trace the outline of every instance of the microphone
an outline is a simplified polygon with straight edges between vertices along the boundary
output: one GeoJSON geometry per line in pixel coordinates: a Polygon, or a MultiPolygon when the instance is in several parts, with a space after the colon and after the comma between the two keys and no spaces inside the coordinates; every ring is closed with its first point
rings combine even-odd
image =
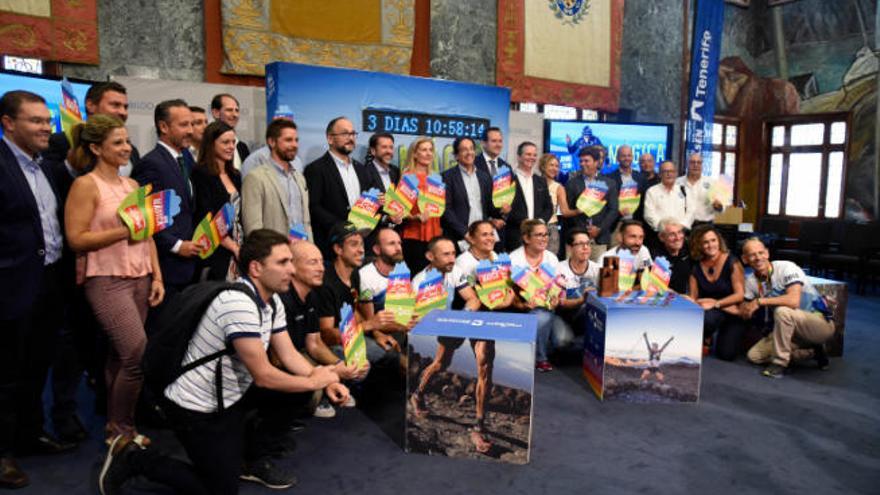
{"type": "Polygon", "coordinates": [[[687,203],[686,192],[685,188],[683,184],[680,185],[680,190],[685,200],[684,205],[684,212],[687,213],[687,203]]]}

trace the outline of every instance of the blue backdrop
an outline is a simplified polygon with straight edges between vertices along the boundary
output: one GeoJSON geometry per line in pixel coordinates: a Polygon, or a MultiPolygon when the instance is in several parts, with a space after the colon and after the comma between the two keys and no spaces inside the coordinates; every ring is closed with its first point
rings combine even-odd
{"type": "MultiPolygon", "coordinates": [[[[53,119],[53,132],[59,132],[61,129],[59,108],[62,100],[61,80],[4,73],[0,73],[0,95],[13,90],[26,90],[38,94],[46,99],[48,107],[53,119]]],[[[85,95],[90,85],[72,82],[74,94],[79,104],[81,113],[85,119],[85,95]]],[[[0,129],[0,135],[2,135],[2,129],[0,129]]]]}
{"type": "Polygon", "coordinates": [[[479,136],[487,125],[498,126],[507,137],[510,93],[507,88],[355,70],[276,62],[266,66],[267,114],[269,119],[278,114],[292,114],[298,127],[300,145],[299,156],[307,163],[317,158],[327,150],[326,124],[335,117],[344,116],[350,119],[359,133],[354,158],[363,160],[370,135],[388,126],[394,135],[397,152],[395,163],[402,157],[401,150],[419,135],[435,137],[435,170],[442,171],[452,164],[451,145],[455,135],[479,136]]]}

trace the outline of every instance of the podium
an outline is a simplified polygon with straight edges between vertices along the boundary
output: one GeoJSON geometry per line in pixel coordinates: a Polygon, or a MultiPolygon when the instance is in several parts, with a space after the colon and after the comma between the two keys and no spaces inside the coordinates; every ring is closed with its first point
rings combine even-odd
{"type": "Polygon", "coordinates": [[[533,403],[536,328],[537,317],[527,314],[435,310],[428,314],[408,335],[408,361],[405,432],[405,448],[407,452],[463,458],[488,459],[517,464],[526,464],[529,460],[533,403]],[[476,420],[481,409],[483,420],[481,424],[476,420]]]}
{"type": "Polygon", "coordinates": [[[699,306],[677,295],[666,296],[640,301],[637,294],[621,297],[598,297],[592,293],[586,303],[585,333],[583,361],[583,372],[593,391],[600,400],[616,400],[645,403],[697,402],[699,397],[702,353],[703,311],[699,306]]]}

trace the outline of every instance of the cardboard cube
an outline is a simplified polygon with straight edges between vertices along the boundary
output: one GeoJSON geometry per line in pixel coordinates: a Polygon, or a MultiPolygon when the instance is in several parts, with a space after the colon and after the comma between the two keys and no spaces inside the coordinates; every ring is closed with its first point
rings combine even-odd
{"type": "Polygon", "coordinates": [[[409,333],[405,446],[407,452],[465,458],[490,459],[517,464],[529,463],[533,401],[536,323],[535,315],[490,312],[434,311],[430,313],[409,333]],[[483,421],[479,426],[476,418],[481,406],[483,421]]]}
{"type": "Polygon", "coordinates": [[[586,313],[583,366],[584,374],[594,392],[600,400],[617,400],[648,403],[679,402],[696,402],[699,397],[702,353],[703,311],[699,306],[679,296],[643,300],[633,295],[613,298],[600,298],[592,294],[587,301],[586,313]]]}
{"type": "Polygon", "coordinates": [[[845,282],[838,281],[816,277],[809,277],[809,279],[816,289],[825,299],[827,304],[833,315],[835,328],[834,336],[826,344],[826,351],[829,356],[839,357],[843,355],[846,309],[848,296],[847,285],[845,282]]]}

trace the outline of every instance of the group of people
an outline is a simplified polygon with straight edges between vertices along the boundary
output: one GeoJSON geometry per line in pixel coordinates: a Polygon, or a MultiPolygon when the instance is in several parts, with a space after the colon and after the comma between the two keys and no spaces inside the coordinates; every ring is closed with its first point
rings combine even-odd
{"type": "MultiPolygon", "coordinates": [[[[346,385],[362,382],[374,367],[405,371],[406,334],[415,322],[402,323],[384,306],[389,274],[399,262],[407,263],[416,287],[431,268],[442,274],[450,309],[487,310],[475,293],[477,264],[507,251],[512,265],[535,268],[548,263],[564,276],[565,290],[545,307],[511,293],[493,310],[537,314],[536,370],[551,371],[550,355],[571,345],[575,333],[583,329],[586,293],[596,287],[602,258],[629,250],[643,269],[654,260],[645,242],[646,233],[657,234],[655,254],[667,257],[672,267],[671,289],[687,295],[706,310],[706,339],[721,359],[733,359],[739,351],[746,319],[771,323],[772,331],[747,353],[750,360],[768,364],[764,374],[779,377],[792,359],[805,357],[834,331],[803,271],[789,262],[771,262],[761,241],[751,239],[743,248],[743,260],[754,269],[748,278],[710,221],[713,210],[698,154],[689,157],[688,175],[677,179],[675,164],[663,161],[658,179],[651,154],[642,154],[635,172],[631,147],[617,148],[618,170],[607,177],[597,174],[605,150],[588,146],[579,151],[580,170],[563,185],[556,181],[560,163],[553,154],[539,157],[535,143],[520,142],[513,167],[500,158],[504,139],[500,128],[488,128],[479,148],[472,138],[457,138],[452,145],[457,166],[443,172],[447,208],[438,219],[415,207],[408,215],[383,215],[375,231],[363,232],[346,221],[361,192],[376,187],[383,195],[406,174],[413,174],[424,189],[436,154],[431,138],[415,138],[400,168],[394,165],[394,137],[388,133],[370,136],[366,164],[353,159],[357,135],[353,122],[344,116],[331,120],[326,127],[327,152],[306,166],[298,156],[297,125],[282,117],[269,123],[264,146],[251,152],[235,133],[240,107],[233,95],[216,95],[207,111],[176,98],[155,105],[156,147],[142,157],[130,143],[125,126],[128,105],[125,87],[115,82],[93,84],[86,96],[87,121],[67,135],[51,133],[52,118],[43,98],[27,91],[9,91],[0,100],[3,137],[0,143],[0,272],[3,276],[0,323],[7,333],[0,365],[0,487],[15,488],[29,483],[15,456],[66,452],[87,436],[76,414],[75,391],[85,369],[106,398],[108,453],[100,474],[101,493],[115,493],[134,472],[190,493],[236,493],[239,478],[278,488],[293,486],[296,478],[278,468],[276,459],[290,452],[284,435],[299,428],[295,412],[304,410],[323,418],[356,404],[346,385]],[[152,400],[165,414],[192,463],[162,457],[139,430],[135,415],[144,382],[142,361],[150,329],[146,318],[201,281],[235,281],[240,285],[218,293],[195,330],[182,361],[185,371],[152,400]],[[124,198],[147,183],[156,191],[171,189],[182,199],[171,227],[137,241],[116,212],[124,198]],[[235,209],[227,236],[207,259],[191,237],[199,220],[229,204],[235,209]],[[349,304],[366,335],[368,366],[346,364],[341,344],[340,309],[349,304]],[[512,168],[515,193],[512,204],[499,208],[492,203],[492,179],[503,165],[512,168]],[[590,217],[576,207],[578,196],[596,180],[607,185],[606,205],[590,217]],[[635,181],[644,201],[635,211],[618,211],[617,192],[628,181],[635,181]],[[53,389],[52,434],[43,430],[42,390],[51,367],[53,389]],[[290,240],[293,227],[302,229],[309,240],[290,240]],[[105,345],[95,350],[96,328],[105,345]]],[[[472,440],[477,451],[485,451],[483,400],[491,381],[491,345],[472,342],[483,386],[472,440]]],[[[460,342],[441,341],[437,359],[421,377],[423,384],[447,365],[460,342]]],[[[409,402],[419,414],[427,408],[420,391],[409,402]]]]}

